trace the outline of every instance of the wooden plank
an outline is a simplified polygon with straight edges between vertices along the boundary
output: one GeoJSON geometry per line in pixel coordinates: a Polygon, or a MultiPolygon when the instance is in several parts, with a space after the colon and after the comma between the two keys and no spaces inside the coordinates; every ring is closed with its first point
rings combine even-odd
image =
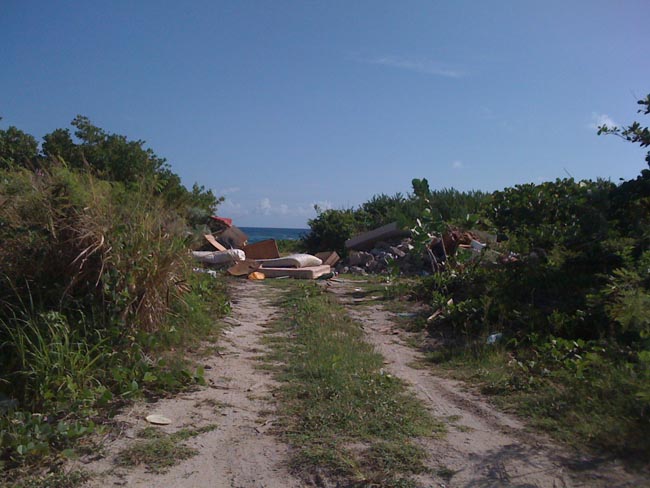
{"type": "Polygon", "coordinates": [[[345,245],[346,249],[365,250],[371,250],[375,244],[380,241],[398,237],[405,237],[410,235],[410,231],[402,230],[396,222],[394,222],[368,232],[363,233],[353,237],[345,241],[345,245]]]}
{"type": "Polygon", "coordinates": [[[259,269],[261,265],[259,262],[252,260],[246,260],[238,262],[233,266],[226,271],[233,276],[240,276],[247,275],[259,269]]]}
{"type": "Polygon", "coordinates": [[[340,260],[340,256],[334,251],[327,251],[325,252],[321,252],[314,255],[321,260],[323,264],[331,266],[335,266],[340,260]]]}
{"type": "Polygon", "coordinates": [[[242,250],[245,252],[247,259],[270,259],[279,258],[280,256],[276,241],[273,239],[266,240],[247,245],[242,250]]]}
{"type": "Polygon", "coordinates": [[[225,251],[228,249],[225,247],[216,240],[214,236],[210,234],[205,234],[204,237],[208,242],[210,244],[219,251],[225,251]]]}

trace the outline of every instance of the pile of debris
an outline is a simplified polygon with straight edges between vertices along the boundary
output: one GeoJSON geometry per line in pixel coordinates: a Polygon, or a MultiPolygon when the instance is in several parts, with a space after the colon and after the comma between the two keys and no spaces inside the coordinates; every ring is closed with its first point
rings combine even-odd
{"type": "Polygon", "coordinates": [[[496,242],[496,236],[481,231],[463,232],[456,230],[452,230],[443,234],[442,238],[433,237],[428,246],[426,254],[415,249],[410,231],[401,229],[395,221],[377,229],[356,236],[346,241],[345,245],[348,252],[347,258],[336,266],[336,272],[364,275],[369,274],[386,274],[394,272],[405,275],[426,274],[439,270],[447,260],[448,256],[454,256],[459,248],[469,249],[479,254],[485,250],[486,246],[485,242],[496,242]]]}
{"type": "Polygon", "coordinates": [[[463,232],[455,229],[445,233],[439,238],[433,236],[425,252],[416,249],[409,230],[404,230],[395,222],[355,236],[345,242],[348,257],[342,261],[337,253],[333,251],[315,254],[297,254],[281,257],[275,240],[271,239],[249,244],[245,233],[232,224],[232,220],[213,216],[210,225],[211,233],[205,235],[205,245],[192,253],[194,258],[204,264],[227,268],[229,274],[236,276],[246,276],[251,279],[290,277],[300,279],[325,279],[342,272],[361,275],[398,273],[406,275],[427,274],[438,271],[444,267],[448,257],[455,255],[458,249],[463,248],[473,251],[478,255],[484,253],[488,243],[496,242],[496,236],[481,231],[463,232]]]}
{"type": "Polygon", "coordinates": [[[227,268],[228,273],[234,276],[246,276],[252,280],[286,277],[301,279],[313,279],[333,277],[332,268],[340,259],[335,252],[329,253],[320,253],[315,256],[307,254],[297,254],[281,257],[275,240],[269,239],[248,245],[248,237],[243,231],[232,224],[232,220],[219,217],[212,217],[210,224],[211,233],[204,236],[206,242],[200,249],[192,252],[194,259],[206,265],[221,267],[227,268]]]}

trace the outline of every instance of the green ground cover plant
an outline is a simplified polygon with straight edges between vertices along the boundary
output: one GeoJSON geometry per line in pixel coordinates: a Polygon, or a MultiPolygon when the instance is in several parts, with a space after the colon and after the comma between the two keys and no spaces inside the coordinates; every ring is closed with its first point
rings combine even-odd
{"type": "Polygon", "coordinates": [[[382,370],[383,360],[363,338],[363,330],[348,317],[343,308],[313,284],[290,283],[278,285],[289,288],[281,306],[287,313],[273,325],[270,338],[272,349],[269,359],[284,359],[278,377],[283,382],[278,394],[285,438],[296,449],[291,466],[302,475],[317,468],[326,468],[331,474],[362,485],[378,483],[382,486],[407,486],[408,475],[424,471],[423,452],[411,442],[413,437],[434,435],[443,432],[442,424],[433,419],[419,403],[409,395],[400,381],[382,370]]]}

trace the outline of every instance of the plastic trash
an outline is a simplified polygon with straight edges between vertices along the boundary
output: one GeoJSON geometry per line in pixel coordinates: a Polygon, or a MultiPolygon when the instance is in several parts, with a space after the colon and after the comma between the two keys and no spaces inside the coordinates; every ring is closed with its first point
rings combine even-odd
{"type": "Polygon", "coordinates": [[[486,344],[492,345],[497,343],[498,342],[502,339],[503,335],[502,333],[496,333],[492,334],[487,337],[486,344]]]}
{"type": "Polygon", "coordinates": [[[151,414],[146,417],[146,421],[154,425],[168,425],[172,423],[172,421],[168,418],[161,415],[155,414],[151,414]]]}
{"type": "Polygon", "coordinates": [[[207,274],[212,277],[215,278],[218,276],[216,271],[214,270],[210,270],[202,268],[193,268],[193,272],[199,273],[202,274],[207,274]]]}

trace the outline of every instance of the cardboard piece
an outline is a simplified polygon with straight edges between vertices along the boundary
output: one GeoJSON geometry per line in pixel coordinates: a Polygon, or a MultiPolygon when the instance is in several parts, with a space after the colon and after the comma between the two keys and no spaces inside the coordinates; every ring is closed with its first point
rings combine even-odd
{"type": "Polygon", "coordinates": [[[335,266],[340,260],[340,256],[334,251],[326,251],[315,254],[315,256],[321,260],[323,265],[335,266]]]}
{"type": "Polygon", "coordinates": [[[241,276],[248,275],[253,272],[257,271],[261,266],[259,262],[252,260],[247,259],[237,263],[233,266],[227,270],[230,275],[235,276],[241,276]]]}
{"type": "Polygon", "coordinates": [[[372,249],[375,243],[380,241],[387,240],[394,238],[410,236],[410,231],[406,230],[402,230],[396,222],[394,222],[368,232],[363,233],[353,237],[345,241],[345,245],[346,249],[363,250],[367,251],[372,249]]]}
{"type": "Polygon", "coordinates": [[[246,245],[248,237],[245,233],[235,226],[233,225],[217,235],[217,240],[223,245],[229,248],[236,248],[240,249],[246,245]]]}
{"type": "Polygon", "coordinates": [[[266,240],[247,245],[242,250],[245,252],[247,259],[270,259],[279,258],[280,256],[276,241],[273,239],[266,240]]]}
{"type": "Polygon", "coordinates": [[[322,265],[318,266],[301,268],[263,268],[262,270],[264,275],[268,278],[290,277],[297,279],[316,279],[321,276],[330,273],[331,269],[329,265],[322,265]]]}
{"type": "Polygon", "coordinates": [[[207,241],[212,246],[219,251],[226,251],[227,249],[216,240],[214,236],[210,234],[205,234],[204,237],[207,241]]]}

